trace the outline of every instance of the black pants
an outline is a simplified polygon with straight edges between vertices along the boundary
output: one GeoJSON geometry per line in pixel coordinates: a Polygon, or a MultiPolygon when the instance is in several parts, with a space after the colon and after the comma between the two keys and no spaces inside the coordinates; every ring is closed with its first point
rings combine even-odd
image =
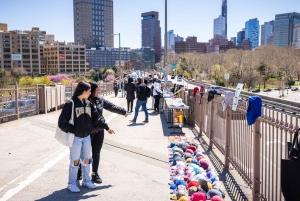
{"type": "Polygon", "coordinates": [[[102,130],[95,134],[91,134],[91,138],[92,154],[93,161],[92,168],[92,172],[93,172],[97,173],[98,171],[99,164],[100,160],[100,152],[103,144],[104,138],[104,130],[102,130]]]}
{"type": "Polygon", "coordinates": [[[126,111],[133,111],[133,99],[127,99],[127,108],[128,110],[126,111]],[[131,108],[131,110],[128,109],[131,108]]]}
{"type": "Polygon", "coordinates": [[[159,111],[159,102],[160,96],[158,95],[156,95],[154,96],[155,100],[154,107],[154,111],[159,111]]]}
{"type": "MultiPolygon", "coordinates": [[[[104,130],[102,130],[95,134],[91,134],[90,137],[91,138],[92,154],[93,161],[92,166],[92,172],[93,172],[97,173],[98,171],[99,164],[100,160],[100,152],[103,144],[104,138],[104,130]]],[[[81,164],[79,164],[79,168],[78,170],[81,174],[81,164]]]]}
{"type": "Polygon", "coordinates": [[[118,89],[115,89],[115,97],[117,97],[118,93],[118,89]]]}

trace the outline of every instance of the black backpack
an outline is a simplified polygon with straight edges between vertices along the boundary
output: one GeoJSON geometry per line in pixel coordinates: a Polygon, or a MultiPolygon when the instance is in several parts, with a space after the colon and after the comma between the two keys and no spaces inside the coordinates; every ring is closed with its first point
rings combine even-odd
{"type": "Polygon", "coordinates": [[[146,87],[146,96],[148,99],[151,95],[151,89],[148,87],[146,87]]]}

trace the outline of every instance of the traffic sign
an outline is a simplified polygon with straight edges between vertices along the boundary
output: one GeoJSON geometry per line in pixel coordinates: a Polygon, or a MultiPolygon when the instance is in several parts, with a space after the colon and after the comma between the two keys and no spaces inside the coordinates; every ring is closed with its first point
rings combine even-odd
{"type": "Polygon", "coordinates": [[[172,64],[172,69],[176,69],[177,67],[177,65],[176,64],[172,64]]]}
{"type": "Polygon", "coordinates": [[[229,79],[230,75],[231,74],[225,73],[224,77],[227,81],[229,79]]]}

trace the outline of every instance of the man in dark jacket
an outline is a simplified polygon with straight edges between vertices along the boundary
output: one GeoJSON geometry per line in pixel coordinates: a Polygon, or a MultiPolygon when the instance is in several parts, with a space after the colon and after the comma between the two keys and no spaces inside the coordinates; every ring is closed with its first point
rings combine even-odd
{"type": "Polygon", "coordinates": [[[127,103],[127,111],[130,112],[134,112],[132,111],[133,107],[133,102],[135,98],[135,92],[136,88],[134,83],[133,85],[133,80],[132,78],[128,78],[128,82],[125,86],[126,95],[127,103]],[[131,110],[128,109],[132,108],[131,109],[131,110]]]}
{"type": "Polygon", "coordinates": [[[135,123],[139,112],[139,109],[142,105],[142,108],[145,113],[145,120],[142,122],[147,123],[149,122],[148,116],[148,112],[146,107],[147,99],[147,86],[143,83],[142,78],[138,78],[137,80],[138,82],[136,92],[137,100],[136,104],[135,111],[134,119],[129,121],[135,123]]]}

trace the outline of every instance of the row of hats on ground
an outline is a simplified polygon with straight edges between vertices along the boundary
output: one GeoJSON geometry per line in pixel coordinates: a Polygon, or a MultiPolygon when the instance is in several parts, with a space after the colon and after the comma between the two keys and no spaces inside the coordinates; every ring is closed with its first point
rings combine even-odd
{"type": "Polygon", "coordinates": [[[170,169],[170,178],[171,200],[186,201],[204,201],[208,200],[215,201],[222,201],[225,196],[224,189],[223,185],[219,182],[219,178],[215,172],[210,166],[208,161],[204,157],[203,153],[197,150],[198,146],[196,143],[187,141],[177,142],[178,143],[172,142],[169,146],[169,157],[170,169]]]}

